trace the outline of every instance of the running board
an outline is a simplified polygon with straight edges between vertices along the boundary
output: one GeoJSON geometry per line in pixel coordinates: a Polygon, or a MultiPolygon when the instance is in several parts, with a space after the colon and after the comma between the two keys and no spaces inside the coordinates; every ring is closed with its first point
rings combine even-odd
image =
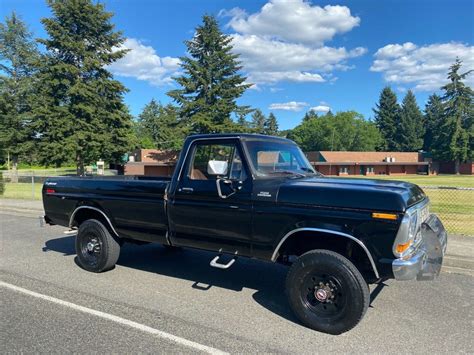
{"type": "Polygon", "coordinates": [[[237,256],[234,256],[227,264],[223,264],[218,262],[219,258],[223,255],[218,255],[213,259],[211,260],[210,265],[212,267],[222,269],[227,269],[231,267],[235,262],[237,260],[237,256]]]}

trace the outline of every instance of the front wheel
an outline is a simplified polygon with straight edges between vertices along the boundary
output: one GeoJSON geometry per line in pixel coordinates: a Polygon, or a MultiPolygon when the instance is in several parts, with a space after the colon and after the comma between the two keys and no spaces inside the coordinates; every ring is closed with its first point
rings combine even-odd
{"type": "Polygon", "coordinates": [[[303,324],[318,331],[331,334],[340,334],[349,330],[356,326],[363,317],[369,305],[370,297],[368,286],[358,269],[347,259],[338,253],[326,250],[314,250],[304,254],[295,261],[289,270],[286,281],[286,292],[291,309],[303,324]]]}
{"type": "Polygon", "coordinates": [[[76,237],[75,245],[78,263],[81,267],[88,271],[99,273],[113,268],[118,260],[120,252],[120,244],[118,239],[112,236],[107,228],[98,220],[91,219],[84,222],[80,225],[78,233],[76,237]]]}

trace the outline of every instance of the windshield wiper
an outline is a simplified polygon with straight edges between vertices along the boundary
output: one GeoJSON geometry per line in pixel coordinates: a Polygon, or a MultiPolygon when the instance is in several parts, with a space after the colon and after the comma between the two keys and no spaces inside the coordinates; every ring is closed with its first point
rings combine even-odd
{"type": "Polygon", "coordinates": [[[324,177],[325,176],[321,173],[310,168],[305,167],[301,167],[298,169],[300,169],[307,172],[311,174],[313,174],[320,177],[324,177]]]}
{"type": "Polygon", "coordinates": [[[305,167],[301,167],[298,169],[304,170],[302,171],[308,172],[314,174],[315,174],[315,171],[312,169],[305,167]]]}

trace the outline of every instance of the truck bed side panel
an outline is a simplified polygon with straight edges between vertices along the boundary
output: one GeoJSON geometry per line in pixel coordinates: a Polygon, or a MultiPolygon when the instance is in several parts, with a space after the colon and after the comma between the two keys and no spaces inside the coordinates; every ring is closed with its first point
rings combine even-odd
{"type": "Polygon", "coordinates": [[[57,183],[54,187],[55,193],[51,195],[45,194],[43,199],[46,214],[55,224],[68,225],[70,216],[78,206],[87,205],[101,209],[108,216],[117,232],[121,237],[162,243],[166,243],[167,221],[164,196],[169,180],[148,180],[114,179],[68,178],[57,178],[46,181],[45,188],[50,183],[57,183]]]}

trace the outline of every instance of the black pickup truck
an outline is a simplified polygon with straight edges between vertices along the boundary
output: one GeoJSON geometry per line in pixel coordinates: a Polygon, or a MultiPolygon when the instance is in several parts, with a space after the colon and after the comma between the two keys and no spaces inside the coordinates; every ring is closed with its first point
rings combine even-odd
{"type": "Polygon", "coordinates": [[[203,249],[216,252],[216,257],[210,260],[210,266],[225,269],[231,267],[238,257],[248,257],[290,265],[285,286],[289,305],[301,322],[314,329],[333,334],[339,334],[352,328],[362,319],[369,305],[369,284],[392,278],[399,280],[431,280],[439,274],[447,243],[447,234],[438,217],[429,212],[429,200],[417,185],[396,181],[324,177],[314,170],[298,146],[292,141],[276,137],[246,134],[190,135],[185,143],[172,178],[129,176],[106,178],[61,177],[48,179],[43,185],[43,199],[46,222],[78,229],[75,245],[79,264],[86,270],[100,272],[112,269],[119,258],[120,248],[124,242],[155,242],[171,247],[186,247],[203,249]]]}

